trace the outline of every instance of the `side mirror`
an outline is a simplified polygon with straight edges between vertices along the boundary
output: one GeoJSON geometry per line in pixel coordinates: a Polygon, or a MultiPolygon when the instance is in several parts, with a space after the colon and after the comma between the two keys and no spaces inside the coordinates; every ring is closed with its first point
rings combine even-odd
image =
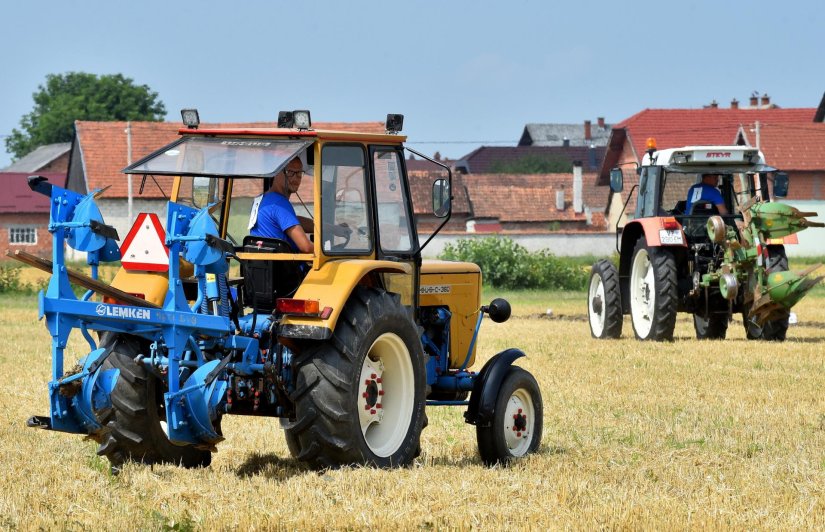
{"type": "Polygon", "coordinates": [[[490,305],[481,307],[482,312],[487,313],[492,320],[497,323],[501,323],[507,321],[511,314],[511,307],[508,301],[501,298],[497,298],[491,301],[490,305]]]}
{"type": "Polygon", "coordinates": [[[445,217],[449,214],[451,207],[451,194],[449,181],[443,178],[439,178],[433,183],[432,196],[432,207],[433,213],[436,217],[441,218],[445,217]]]}
{"type": "Polygon", "coordinates": [[[783,172],[777,172],[774,177],[773,186],[773,193],[775,197],[782,198],[786,197],[788,192],[789,182],[789,177],[787,173],[783,172]]]}
{"type": "Polygon", "coordinates": [[[623,173],[621,169],[615,166],[610,172],[610,185],[611,191],[616,192],[621,192],[623,188],[623,173]]]}

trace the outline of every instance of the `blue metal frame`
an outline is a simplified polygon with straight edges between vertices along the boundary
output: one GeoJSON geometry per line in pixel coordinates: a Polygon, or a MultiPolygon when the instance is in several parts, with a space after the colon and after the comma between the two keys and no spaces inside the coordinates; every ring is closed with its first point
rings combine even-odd
{"type": "Polygon", "coordinates": [[[258,360],[258,342],[256,338],[233,336],[229,316],[198,313],[198,307],[190,308],[183,292],[179,258],[183,256],[195,265],[196,277],[207,286],[206,276],[225,273],[227,268],[224,252],[208,242],[208,235],[217,236],[217,229],[206,209],[198,210],[169,201],[167,211],[167,246],[169,250],[168,290],[161,309],[91,302],[89,292],[79,300],[71,289],[65,264],[64,243],[86,252],[92,278],[96,278],[99,260],[116,260],[121,257],[116,242],[94,230],[104,222],[93,198],[98,191],[84,196],[56,186],[37,191],[50,194],[51,206],[49,230],[53,235],[53,272],[47,290],[39,294],[39,315],[44,317],[52,338],[52,379],[49,384],[50,402],[50,429],[68,432],[92,434],[103,428],[94,413],[111,406],[109,397],[117,381],[119,370],[102,370],[102,363],[109,351],[97,347],[88,330],[110,331],[143,337],[153,342],[152,364],[165,366],[168,391],[164,396],[170,440],[177,443],[213,443],[220,439],[212,425],[218,405],[226,388],[226,382],[209,374],[221,361],[206,361],[192,338],[209,337],[211,347],[221,346],[226,350],[243,352],[242,362],[234,365],[237,372],[252,373],[263,369],[258,360]],[[82,371],[64,377],[64,352],[72,329],[80,329],[92,351],[81,361],[82,371]],[[182,385],[180,367],[192,367],[194,362],[194,369],[182,385]]]}

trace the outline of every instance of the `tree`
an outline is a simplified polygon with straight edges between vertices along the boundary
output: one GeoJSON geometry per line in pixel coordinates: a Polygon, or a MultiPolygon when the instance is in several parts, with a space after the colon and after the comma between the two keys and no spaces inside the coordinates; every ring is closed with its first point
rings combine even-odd
{"type": "Polygon", "coordinates": [[[572,162],[566,157],[555,155],[542,156],[536,155],[527,155],[515,160],[509,161],[497,161],[492,164],[490,169],[490,173],[527,174],[566,173],[572,172],[572,162]]]}
{"type": "Polygon", "coordinates": [[[164,104],[158,98],[158,94],[145,85],[135,85],[133,80],[120,74],[98,76],[94,74],[79,72],[70,72],[63,74],[47,74],[45,85],[40,85],[33,95],[34,109],[20,119],[20,130],[15,128],[5,141],[8,151],[18,158],[45,144],[71,141],[74,136],[74,120],[130,120],[161,121],[167,113],[164,104]]]}

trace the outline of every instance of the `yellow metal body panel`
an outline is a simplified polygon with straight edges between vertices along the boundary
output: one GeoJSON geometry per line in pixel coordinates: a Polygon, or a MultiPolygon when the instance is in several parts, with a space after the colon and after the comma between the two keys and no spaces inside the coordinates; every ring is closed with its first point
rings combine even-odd
{"type": "MultiPolygon", "coordinates": [[[[450,368],[458,368],[463,363],[469,349],[481,304],[481,269],[475,264],[469,263],[438,261],[424,261],[421,268],[420,297],[420,307],[440,306],[447,307],[452,314],[450,336],[450,368]]],[[[473,366],[476,350],[474,345],[467,367],[473,366]]]]}
{"type": "Polygon", "coordinates": [[[110,286],[131,294],[143,294],[144,299],[159,306],[162,306],[168,289],[168,278],[166,273],[137,271],[132,271],[121,268],[117,273],[110,286]]]}
{"type": "Polygon", "coordinates": [[[339,316],[353,289],[367,275],[372,272],[388,272],[412,274],[412,267],[407,264],[388,261],[352,259],[327,260],[323,268],[310,270],[293,297],[297,299],[312,300],[318,300],[320,309],[331,308],[332,311],[328,319],[288,316],[283,320],[283,324],[294,325],[305,325],[319,327],[326,327],[334,331],[339,316]]]}

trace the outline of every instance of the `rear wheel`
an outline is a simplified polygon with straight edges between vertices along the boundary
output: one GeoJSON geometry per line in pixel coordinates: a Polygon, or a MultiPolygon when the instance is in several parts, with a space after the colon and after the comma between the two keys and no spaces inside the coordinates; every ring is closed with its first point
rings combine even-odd
{"type": "Polygon", "coordinates": [[[728,326],[728,316],[725,314],[711,313],[708,317],[704,317],[694,314],[693,317],[694,327],[697,339],[725,339],[728,326]]]}
{"type": "Polygon", "coordinates": [[[496,402],[492,423],[488,426],[477,425],[477,435],[479,451],[483,462],[487,465],[501,464],[505,465],[514,459],[536,451],[540,444],[543,425],[543,404],[541,394],[535,378],[528,372],[521,368],[513,366],[502,382],[496,402]]]}
{"type": "Polygon", "coordinates": [[[657,341],[672,340],[676,319],[677,290],[675,258],[667,249],[647,246],[646,240],[643,236],[637,241],[633,255],[630,280],[630,304],[632,323],[636,337],[641,340],[653,340],[657,341]]]}
{"type": "Polygon", "coordinates": [[[358,286],[354,291],[339,317],[333,337],[327,341],[305,350],[297,359],[298,373],[296,389],[296,422],[288,428],[287,443],[292,453],[315,467],[331,467],[354,464],[394,467],[408,465],[418,453],[420,434],[424,423],[425,377],[423,349],[416,328],[398,295],[376,289],[358,286]]]}
{"type": "Polygon", "coordinates": [[[607,260],[600,260],[592,266],[588,292],[588,315],[591,333],[594,338],[617,338],[621,336],[623,321],[621,302],[621,297],[618,272],[613,264],[607,260]]]}
{"type": "Polygon", "coordinates": [[[163,386],[157,377],[148,372],[146,368],[134,360],[142,351],[141,339],[127,335],[106,334],[101,341],[101,346],[112,346],[112,351],[103,364],[103,369],[120,369],[119,377],[111,394],[112,410],[107,419],[106,430],[97,453],[108,458],[114,468],[130,460],[146,464],[169,463],[192,467],[208,466],[211,462],[211,452],[190,446],[174,445],[167,436],[163,400],[163,386]]]}

